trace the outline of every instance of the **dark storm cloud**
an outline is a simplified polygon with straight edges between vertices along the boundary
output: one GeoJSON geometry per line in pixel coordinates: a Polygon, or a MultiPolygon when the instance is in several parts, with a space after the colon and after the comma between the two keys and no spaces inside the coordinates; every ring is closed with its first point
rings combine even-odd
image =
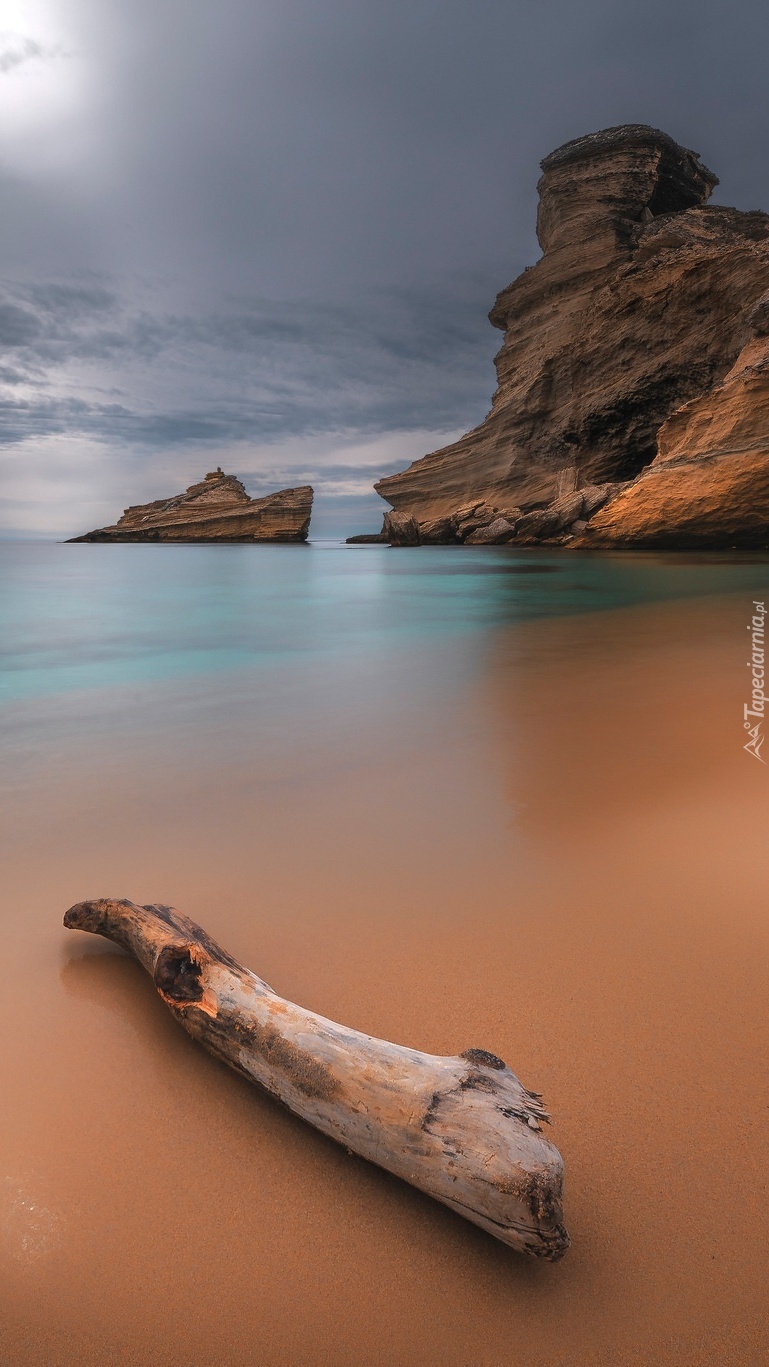
{"type": "Polygon", "coordinates": [[[114,290],[110,290],[100,283],[49,282],[28,285],[26,292],[28,300],[42,312],[54,319],[66,320],[87,319],[103,314],[109,314],[117,307],[119,302],[114,290]]]}
{"type": "Polygon", "coordinates": [[[0,441],[15,442],[28,435],[79,432],[110,442],[134,443],[161,448],[354,430],[367,434],[426,427],[459,425],[473,404],[485,404],[488,377],[473,298],[447,300],[438,290],[381,290],[347,303],[293,300],[289,305],[260,300],[222,301],[232,311],[189,315],[138,313],[103,285],[56,283],[15,288],[12,298],[0,303],[0,342],[16,386],[26,381],[34,392],[0,402],[0,441]],[[103,402],[102,362],[119,368],[113,388],[121,402],[103,402]],[[77,374],[78,398],[57,396],[57,376],[77,374]],[[166,383],[158,395],[149,393],[159,363],[166,383]],[[200,394],[200,375],[208,380],[200,394]]]}
{"type": "Polygon", "coordinates": [[[0,345],[6,353],[18,348],[28,346],[38,338],[41,326],[40,321],[30,310],[19,307],[11,303],[0,303],[0,345]]]}
{"type": "MultiPolygon", "coordinates": [[[[718,201],[769,209],[769,127],[763,117],[769,10],[755,1],[540,0],[226,0],[200,7],[178,0],[70,0],[46,26],[0,40],[0,173],[4,202],[3,297],[0,301],[4,441],[82,434],[104,445],[103,471],[130,470],[131,447],[155,453],[248,440],[269,446],[297,435],[465,430],[483,418],[494,386],[491,358],[500,340],[484,319],[496,292],[537,256],[534,227],[539,159],[555,146],[581,133],[627,121],[651,122],[697,150],[721,178],[718,201]]],[[[260,446],[259,469],[281,469],[260,446]]]]}
{"type": "Polygon", "coordinates": [[[437,269],[493,264],[497,288],[533,249],[533,203],[538,160],[557,143],[595,127],[634,118],[660,124],[713,159],[733,177],[750,167],[767,187],[763,135],[757,124],[764,98],[763,68],[769,19],[760,4],[630,3],[609,0],[503,3],[499,0],[301,0],[222,0],[217,6],[191,6],[184,0],[80,0],[81,43],[105,77],[93,96],[97,132],[90,169],[93,177],[109,166],[108,195],[91,204],[103,254],[174,269],[186,263],[205,271],[206,280],[268,283],[284,293],[347,290],[376,280],[413,281],[437,269]]]}

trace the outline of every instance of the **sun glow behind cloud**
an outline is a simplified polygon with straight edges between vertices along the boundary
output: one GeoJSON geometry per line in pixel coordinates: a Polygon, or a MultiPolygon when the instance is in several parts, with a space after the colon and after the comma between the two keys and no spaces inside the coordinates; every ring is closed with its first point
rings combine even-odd
{"type": "Polygon", "coordinates": [[[46,0],[0,0],[0,153],[4,166],[29,175],[71,163],[81,140],[75,133],[86,94],[86,65],[73,33],[64,19],[61,6],[46,0]]]}

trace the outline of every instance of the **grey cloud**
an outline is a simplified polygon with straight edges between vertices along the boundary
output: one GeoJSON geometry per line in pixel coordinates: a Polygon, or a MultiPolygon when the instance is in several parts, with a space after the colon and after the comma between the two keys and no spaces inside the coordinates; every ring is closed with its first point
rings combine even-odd
{"type": "Polygon", "coordinates": [[[290,435],[355,430],[363,434],[425,427],[446,429],[483,415],[488,397],[490,354],[496,344],[492,329],[472,306],[472,287],[459,317],[456,298],[448,305],[443,291],[375,291],[351,304],[294,301],[291,306],[255,299],[240,302],[238,311],[211,315],[135,314],[114,287],[53,282],[17,287],[13,301],[0,305],[0,335],[6,338],[7,359],[13,356],[15,383],[25,378],[38,392],[4,400],[5,441],[19,440],[19,434],[77,431],[111,441],[155,446],[208,445],[252,437],[268,442],[290,435]],[[57,394],[57,388],[74,384],[80,389],[79,401],[57,394]],[[487,364],[480,364],[481,332],[487,333],[487,364]],[[105,393],[121,402],[103,403],[105,393]],[[155,393],[160,374],[162,394],[155,393]]]}
{"type": "Polygon", "coordinates": [[[29,374],[13,367],[0,364],[0,385],[16,386],[30,383],[30,378],[29,374]]]}
{"type": "Polygon", "coordinates": [[[6,393],[1,415],[6,443],[34,434],[82,432],[104,443],[111,468],[127,469],[134,447],[147,446],[155,454],[249,439],[269,446],[293,435],[339,432],[366,434],[470,427],[485,415],[494,385],[492,358],[500,339],[484,318],[496,292],[536,257],[536,184],[541,156],[579,133],[630,120],[653,123],[700,152],[721,178],[718,201],[769,209],[769,127],[763,117],[769,9],[755,0],[647,0],[640,6],[608,0],[550,0],[542,5],[485,0],[395,0],[373,5],[354,0],[225,0],[195,7],[186,0],[72,0],[60,11],[66,32],[0,44],[0,70],[12,74],[19,57],[58,78],[73,65],[40,62],[58,47],[78,55],[78,100],[31,141],[0,129],[4,225],[0,326],[6,393]]]}
{"type": "Polygon", "coordinates": [[[16,348],[27,346],[39,336],[41,329],[40,320],[30,311],[11,303],[0,303],[0,346],[9,350],[16,348]]]}
{"type": "MultiPolygon", "coordinates": [[[[249,475],[249,489],[255,494],[268,492],[273,489],[311,483],[319,488],[344,484],[361,484],[361,497],[370,491],[372,471],[353,464],[342,464],[332,461],[321,464],[293,463],[286,461],[264,466],[255,474],[249,475]]],[[[376,465],[376,477],[396,472],[401,467],[399,461],[385,461],[376,465]]]]}
{"type": "Polygon", "coordinates": [[[62,49],[57,45],[44,45],[33,39],[16,35],[0,35],[0,74],[7,73],[33,60],[47,60],[62,55],[62,49]]]}
{"type": "Polygon", "coordinates": [[[56,317],[87,317],[93,314],[101,314],[113,311],[118,306],[118,298],[114,291],[109,289],[101,282],[90,283],[51,281],[34,283],[26,287],[27,298],[44,312],[56,317]]]}

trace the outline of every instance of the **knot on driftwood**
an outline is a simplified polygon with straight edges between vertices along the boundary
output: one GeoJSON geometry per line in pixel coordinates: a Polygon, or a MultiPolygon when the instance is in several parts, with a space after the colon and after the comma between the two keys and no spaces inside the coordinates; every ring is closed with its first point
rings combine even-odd
{"type": "Polygon", "coordinates": [[[189,945],[171,945],[163,948],[158,956],[153,976],[156,987],[165,998],[177,1003],[196,1003],[203,999],[204,989],[201,979],[203,965],[198,959],[189,945]]]}
{"type": "Polygon", "coordinates": [[[208,1016],[216,1017],[218,1013],[218,1002],[215,992],[205,983],[204,972],[211,962],[205,950],[199,946],[188,944],[171,944],[163,947],[158,954],[153,972],[154,983],[162,998],[170,1008],[184,1011],[192,1006],[198,1008],[208,1016]]]}
{"type": "Polygon", "coordinates": [[[471,1048],[462,1052],[459,1056],[473,1063],[497,1070],[502,1070],[506,1068],[505,1062],[496,1055],[489,1051],[479,1048],[471,1048]]]}

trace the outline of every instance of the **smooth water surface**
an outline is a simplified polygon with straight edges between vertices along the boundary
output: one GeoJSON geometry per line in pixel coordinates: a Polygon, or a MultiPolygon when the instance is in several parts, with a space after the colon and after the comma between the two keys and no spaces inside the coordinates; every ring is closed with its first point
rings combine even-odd
{"type": "Polygon", "coordinates": [[[312,670],[319,664],[340,675],[355,661],[389,658],[438,642],[462,641],[492,628],[549,617],[561,617],[669,599],[769,590],[769,562],[743,555],[598,555],[503,548],[353,548],[329,543],[305,546],[111,546],[0,542],[0,641],[3,701],[154,681],[218,675],[221,689],[234,672],[282,666],[303,675],[312,707],[312,670]]]}

